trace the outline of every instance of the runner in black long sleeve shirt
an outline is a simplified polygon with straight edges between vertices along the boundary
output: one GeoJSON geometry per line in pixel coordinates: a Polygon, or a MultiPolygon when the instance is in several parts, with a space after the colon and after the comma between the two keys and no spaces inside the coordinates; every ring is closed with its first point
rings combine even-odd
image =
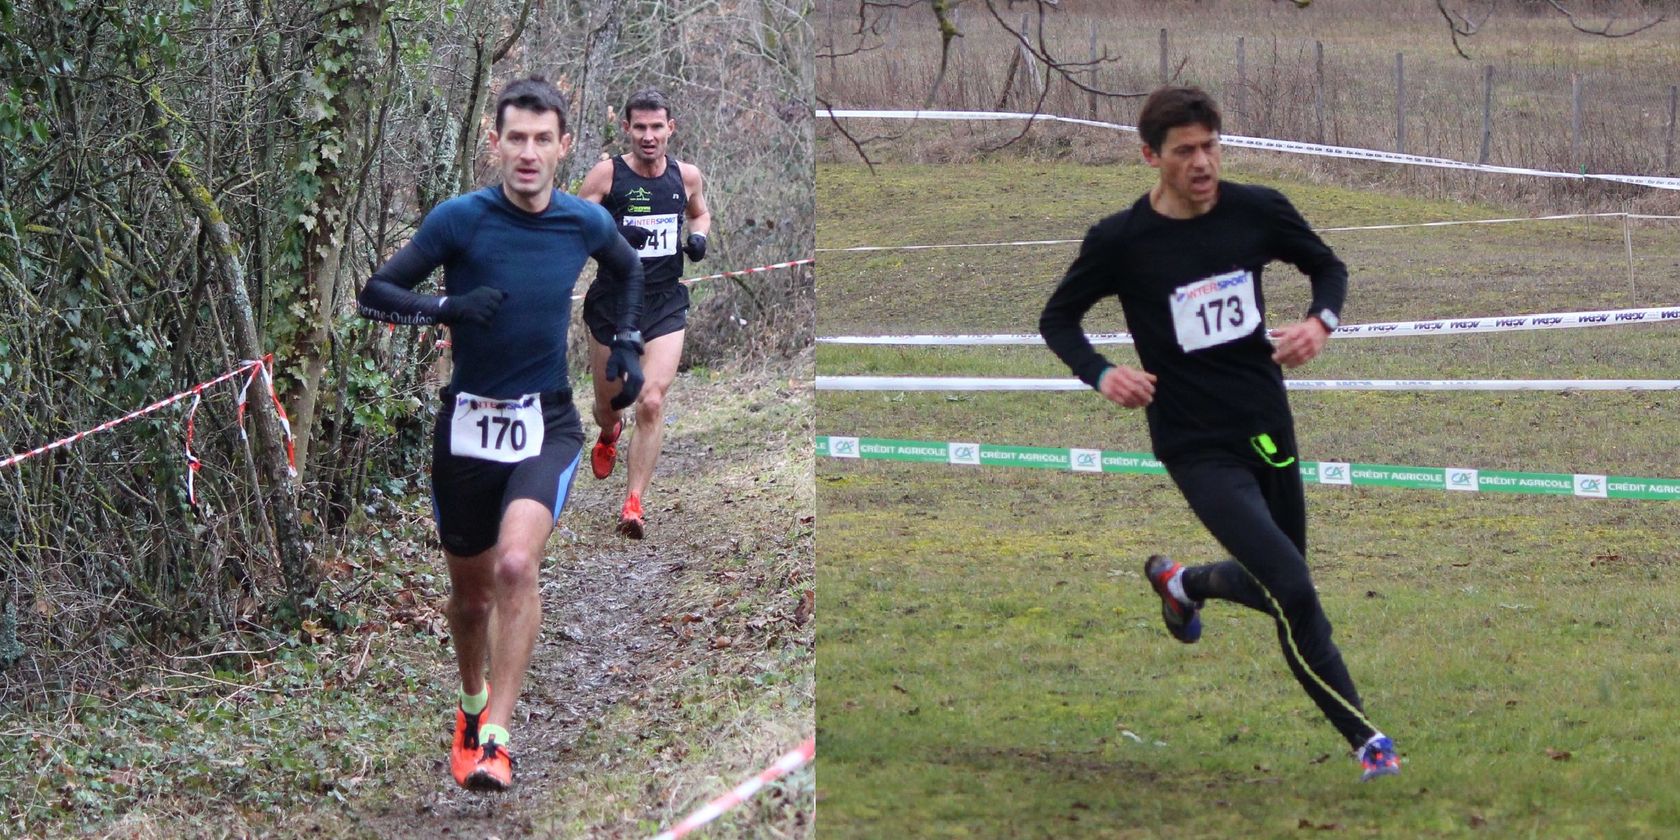
{"type": "Polygon", "coordinates": [[[1335,644],[1305,563],[1305,503],[1291,415],[1279,365],[1301,365],[1317,356],[1337,322],[1346,293],[1347,269],[1278,191],[1219,181],[1219,114],[1211,98],[1198,89],[1168,87],[1153,93],[1138,120],[1146,160],[1160,171],[1159,183],[1133,206],[1095,225],[1041,315],[1040,330],[1049,346],[1082,380],[1116,403],[1129,408],[1146,407],[1154,450],[1196,514],[1234,559],[1188,569],[1159,554],[1145,562],[1145,575],[1162,601],[1167,628],[1180,642],[1195,642],[1201,634],[1199,611],[1205,598],[1235,601],[1273,616],[1286,660],[1303,688],[1360,756],[1364,779],[1399,773],[1399,761],[1392,742],[1369,721],[1335,644]],[[1314,295],[1305,320],[1268,331],[1264,322],[1263,268],[1281,258],[1309,275],[1314,295]],[[1143,368],[1114,365],[1094,350],[1080,323],[1095,302],[1112,295],[1119,298],[1143,368]]]}

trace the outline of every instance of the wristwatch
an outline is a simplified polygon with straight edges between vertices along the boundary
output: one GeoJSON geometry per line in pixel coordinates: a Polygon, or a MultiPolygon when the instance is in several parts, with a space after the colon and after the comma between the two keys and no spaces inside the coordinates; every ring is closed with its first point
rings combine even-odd
{"type": "Polygon", "coordinates": [[[1321,321],[1328,329],[1329,331],[1334,332],[1338,327],[1340,323],[1339,316],[1333,311],[1327,308],[1323,308],[1311,313],[1310,317],[1314,317],[1321,321]]]}
{"type": "Polygon", "coordinates": [[[642,353],[644,349],[644,342],[640,330],[622,330],[614,335],[612,342],[613,346],[625,347],[632,350],[638,354],[642,353]]]}

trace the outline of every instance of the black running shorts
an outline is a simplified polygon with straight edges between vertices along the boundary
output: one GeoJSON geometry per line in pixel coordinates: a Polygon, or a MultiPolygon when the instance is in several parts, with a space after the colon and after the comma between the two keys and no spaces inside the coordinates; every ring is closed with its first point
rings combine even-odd
{"type": "MultiPolygon", "coordinates": [[[[690,293],[687,285],[675,283],[668,286],[651,288],[646,291],[639,328],[645,341],[686,329],[687,315],[690,304],[690,293]]],[[[617,330],[617,308],[606,289],[598,293],[601,283],[591,285],[585,297],[582,317],[595,342],[608,346],[617,330]]]]}
{"type": "Polygon", "coordinates": [[[556,521],[563,509],[580,460],[585,436],[569,390],[542,393],[544,439],[539,454],[514,464],[454,455],[450,450],[450,426],[454,411],[454,393],[444,388],[443,402],[434,427],[434,448],[432,469],[434,516],[442,544],[449,553],[461,557],[474,556],[496,545],[503,515],[514,499],[532,499],[548,507],[556,521]]]}

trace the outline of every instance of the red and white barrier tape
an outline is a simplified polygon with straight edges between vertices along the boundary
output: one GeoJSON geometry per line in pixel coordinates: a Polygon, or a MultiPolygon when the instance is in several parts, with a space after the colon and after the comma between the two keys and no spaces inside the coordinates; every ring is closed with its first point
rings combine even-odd
{"type": "Polygon", "coordinates": [[[156,402],[118,418],[106,422],[87,430],[37,448],[11,456],[0,461],[0,469],[61,447],[67,446],[99,432],[106,431],[121,424],[161,409],[191,396],[195,396],[205,388],[232,378],[249,369],[261,365],[256,361],[245,361],[233,370],[206,382],[196,385],[192,388],[156,402]]]}
{"type": "Polygon", "coordinates": [[[795,749],[785,754],[767,769],[699,809],[671,828],[654,836],[653,840],[675,840],[704,825],[753,796],[765,786],[784,775],[797,769],[813,759],[815,750],[815,740],[813,736],[795,749]]]}
{"type": "MultiPolygon", "coordinates": [[[[1356,338],[1479,333],[1596,327],[1656,323],[1680,324],[1680,306],[1441,319],[1436,320],[1340,325],[1334,333],[1335,338],[1356,338]]],[[[916,335],[851,336],[818,337],[818,343],[864,345],[970,346],[1041,345],[1045,342],[1038,334],[962,334],[950,335],[920,334],[916,335]]],[[[1087,337],[1093,345],[1134,343],[1131,335],[1125,332],[1089,333],[1087,337]]]]}
{"type": "Polygon", "coordinates": [[[273,382],[272,371],[273,356],[269,354],[263,358],[263,363],[257,366],[239,392],[236,414],[236,423],[239,427],[242,440],[248,440],[243,424],[248,389],[260,374],[263,379],[281,425],[288,455],[288,472],[291,477],[297,477],[295,454],[295,440],[289,423],[289,419],[277,395],[273,382]]]}
{"type": "MultiPolygon", "coordinates": [[[[750,268],[748,269],[682,279],[678,281],[682,284],[689,285],[704,281],[742,276],[815,263],[815,258],[806,258],[750,268]]],[[[435,343],[436,347],[442,348],[451,346],[448,338],[440,338],[435,343]]],[[[584,295],[572,295],[572,301],[582,300],[584,295]]],[[[387,324],[388,331],[395,328],[395,324],[387,324]]],[[[439,331],[443,332],[440,325],[439,331]]]]}
{"type": "MultiPolygon", "coordinates": [[[[736,271],[732,271],[709,275],[681,279],[677,282],[686,285],[692,285],[698,282],[725,278],[742,276],[815,263],[815,258],[801,259],[777,263],[736,271]]],[[[584,295],[574,295],[572,300],[582,300],[584,295]]]]}
{"type": "Polygon", "coordinates": [[[27,459],[76,442],[191,397],[192,402],[187,411],[184,452],[188,468],[186,481],[190,502],[196,506],[195,475],[202,463],[192,452],[196,412],[201,401],[201,394],[207,388],[250,371],[246,382],[239,392],[236,420],[240,427],[241,440],[246,440],[243,424],[247,388],[260,374],[265,381],[279,417],[285,437],[290,475],[296,477],[295,458],[295,441],[286,415],[273,386],[271,368],[273,359],[271,353],[262,360],[245,360],[233,369],[213,379],[87,430],[32,450],[16,454],[0,461],[0,469],[27,459]]]}
{"type": "Polygon", "coordinates": [[[679,282],[688,285],[703,281],[748,275],[773,270],[788,268],[815,263],[815,258],[802,259],[778,263],[741,270],[683,279],[679,282]]]}

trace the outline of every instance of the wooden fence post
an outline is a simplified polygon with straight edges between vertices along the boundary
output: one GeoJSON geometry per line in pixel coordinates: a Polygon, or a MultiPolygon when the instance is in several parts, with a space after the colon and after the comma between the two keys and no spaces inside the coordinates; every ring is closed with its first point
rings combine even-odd
{"type": "Polygon", "coordinates": [[[1580,142],[1582,107],[1582,89],[1580,73],[1573,73],[1572,78],[1572,102],[1570,158],[1572,166],[1584,173],[1585,165],[1581,157],[1580,142]]]}
{"type": "Polygon", "coordinates": [[[1669,108],[1664,168],[1667,175],[1672,177],[1674,173],[1673,159],[1676,131],[1676,117],[1677,103],[1680,103],[1680,87],[1671,85],[1669,92],[1669,108]]]}
{"type": "Polygon", "coordinates": [[[1405,105],[1403,53],[1397,52],[1395,62],[1396,96],[1395,100],[1397,129],[1396,134],[1396,152],[1405,153],[1405,105]]]}
{"type": "Polygon", "coordinates": [[[1159,68],[1160,84],[1165,85],[1169,81],[1168,31],[1165,27],[1159,30],[1159,68]]]}
{"type": "Polygon", "coordinates": [[[1245,37],[1238,37],[1237,42],[1237,84],[1236,97],[1238,124],[1242,130],[1252,132],[1252,128],[1247,117],[1246,96],[1247,85],[1246,72],[1245,37]]]}
{"type": "MultiPolygon", "coordinates": [[[[1090,71],[1089,76],[1089,85],[1093,88],[1101,87],[1099,83],[1097,41],[1097,28],[1096,21],[1092,20],[1090,29],[1089,48],[1090,71]]],[[[1088,119],[1097,119],[1098,95],[1092,90],[1088,95],[1088,119]]]]}
{"type": "Polygon", "coordinates": [[[1491,136],[1491,109],[1494,68],[1491,64],[1484,67],[1484,98],[1481,145],[1478,163],[1487,164],[1490,158],[1491,136]]]}
{"type": "Polygon", "coordinates": [[[1033,87],[1033,94],[1035,98],[1043,83],[1040,78],[1036,60],[1026,44],[1030,41],[1030,19],[1028,15],[1023,13],[1021,30],[1022,42],[1020,46],[1022,57],[1028,68],[1033,87]]]}
{"type": "Polygon", "coordinates": [[[1315,113],[1317,133],[1317,142],[1323,145],[1326,141],[1324,110],[1325,101],[1324,88],[1325,79],[1324,72],[1324,54],[1322,41],[1315,41],[1315,113]]]}

